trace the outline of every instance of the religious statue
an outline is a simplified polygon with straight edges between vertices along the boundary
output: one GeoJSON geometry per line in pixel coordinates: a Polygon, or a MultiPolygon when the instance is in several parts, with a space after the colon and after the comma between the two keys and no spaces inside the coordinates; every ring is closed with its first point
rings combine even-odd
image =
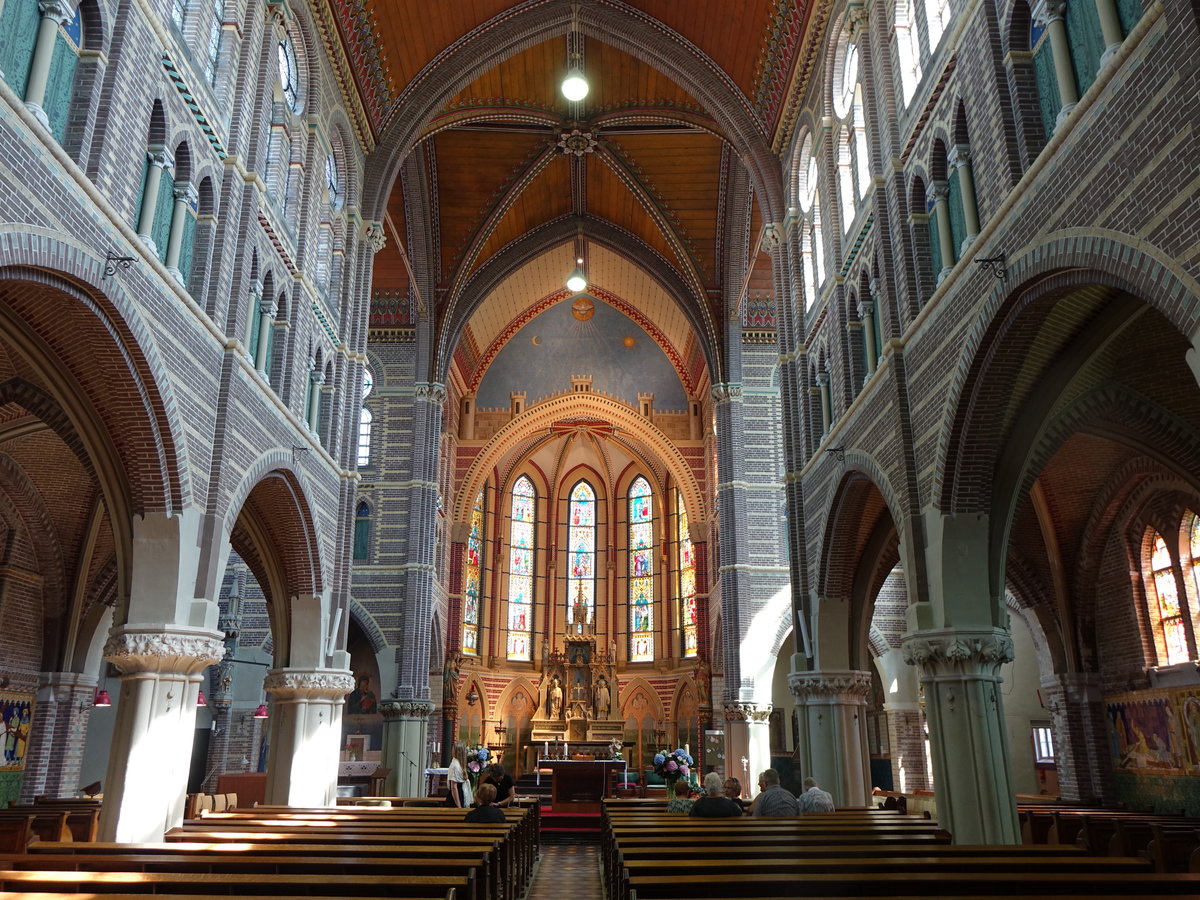
{"type": "Polygon", "coordinates": [[[543,637],[541,645],[541,663],[544,670],[549,663],[550,657],[549,642],[549,638],[543,637]]]}
{"type": "Polygon", "coordinates": [[[603,720],[609,717],[611,702],[611,696],[608,683],[604,676],[600,676],[595,689],[595,698],[596,718],[603,720]]]}
{"type": "Polygon", "coordinates": [[[704,659],[700,659],[696,665],[694,673],[698,704],[701,706],[707,706],[710,702],[710,670],[708,664],[704,659]]]}
{"type": "Polygon", "coordinates": [[[548,694],[548,709],[549,717],[556,720],[560,715],[562,706],[563,692],[557,676],[551,679],[551,685],[548,694]]]}
{"type": "Polygon", "coordinates": [[[457,684],[463,659],[461,656],[447,655],[443,673],[443,707],[447,709],[453,708],[457,703],[457,684]]]}

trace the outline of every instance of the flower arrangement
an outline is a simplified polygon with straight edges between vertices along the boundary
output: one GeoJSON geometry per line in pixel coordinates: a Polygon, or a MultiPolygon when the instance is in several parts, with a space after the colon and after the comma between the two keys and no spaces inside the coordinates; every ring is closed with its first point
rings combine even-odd
{"type": "Polygon", "coordinates": [[[612,738],[610,742],[610,758],[613,760],[622,760],[623,742],[620,738],[612,738]]]}
{"type": "Polygon", "coordinates": [[[689,779],[691,768],[694,764],[694,758],[681,747],[671,751],[663,750],[658,752],[653,759],[655,773],[664,779],[668,785],[673,785],[676,780],[682,778],[689,779]]]}
{"type": "Polygon", "coordinates": [[[477,786],[481,773],[492,763],[492,754],[489,748],[481,744],[467,750],[467,774],[473,788],[477,786]]]}

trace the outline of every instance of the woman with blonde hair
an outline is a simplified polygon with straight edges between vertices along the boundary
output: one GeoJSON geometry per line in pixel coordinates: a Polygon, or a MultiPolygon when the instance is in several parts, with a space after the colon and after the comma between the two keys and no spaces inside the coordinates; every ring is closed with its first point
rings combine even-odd
{"type": "Polygon", "coordinates": [[[465,769],[466,749],[462,743],[454,743],[452,751],[452,757],[448,767],[447,776],[446,805],[455,808],[464,808],[468,805],[465,785],[467,778],[465,769]]]}

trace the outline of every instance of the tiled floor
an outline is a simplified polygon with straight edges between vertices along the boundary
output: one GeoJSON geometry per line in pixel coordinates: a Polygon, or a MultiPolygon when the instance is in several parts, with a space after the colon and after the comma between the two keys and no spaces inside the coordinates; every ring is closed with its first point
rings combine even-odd
{"type": "Polygon", "coordinates": [[[602,900],[602,890],[599,863],[599,847],[595,844],[543,844],[540,858],[529,890],[523,900],[602,900]]]}

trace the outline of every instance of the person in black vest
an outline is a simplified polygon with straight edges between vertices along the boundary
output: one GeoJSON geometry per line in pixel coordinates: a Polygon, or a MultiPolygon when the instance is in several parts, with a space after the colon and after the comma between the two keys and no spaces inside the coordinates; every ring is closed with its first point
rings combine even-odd
{"type": "Polygon", "coordinates": [[[477,806],[468,812],[464,819],[465,822],[474,823],[504,823],[506,819],[504,812],[497,806],[493,802],[496,796],[496,791],[493,785],[485,782],[481,784],[476,794],[477,806]]]}
{"type": "Polygon", "coordinates": [[[495,788],[497,800],[496,804],[500,807],[509,807],[515,798],[515,782],[506,772],[502,764],[494,763],[489,768],[488,773],[482,780],[481,784],[490,784],[495,788]]]}

